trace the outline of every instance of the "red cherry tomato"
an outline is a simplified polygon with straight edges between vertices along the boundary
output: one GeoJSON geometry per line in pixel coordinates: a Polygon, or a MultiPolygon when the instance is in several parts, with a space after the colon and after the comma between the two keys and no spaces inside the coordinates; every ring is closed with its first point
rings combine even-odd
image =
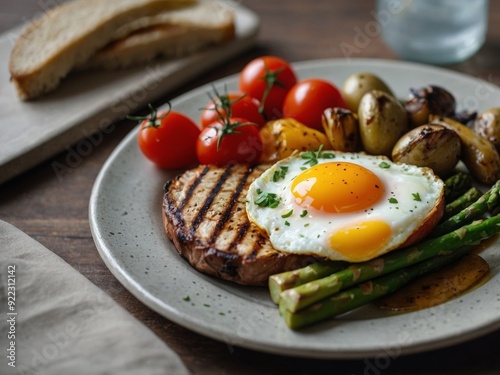
{"type": "Polygon", "coordinates": [[[294,85],[288,93],[284,101],[283,108],[283,117],[289,117],[293,118],[307,126],[323,132],[322,121],[322,115],[325,109],[335,107],[347,108],[346,104],[339,90],[332,84],[327,81],[320,79],[304,79],[294,85]]]}
{"type": "Polygon", "coordinates": [[[224,95],[217,94],[215,98],[209,103],[203,109],[200,121],[202,128],[206,127],[218,121],[219,117],[231,117],[244,118],[261,126],[265,124],[265,120],[259,111],[259,106],[260,104],[258,100],[245,94],[235,93],[222,94],[224,95]]]}
{"type": "Polygon", "coordinates": [[[249,123],[246,119],[238,118],[230,118],[222,122],[216,122],[204,128],[198,138],[196,148],[198,159],[201,164],[214,164],[218,166],[224,166],[237,163],[255,164],[260,158],[263,147],[258,125],[253,123],[249,123]]]}
{"type": "Polygon", "coordinates": [[[129,116],[130,119],[137,119],[141,121],[138,137],[139,148],[146,157],[161,168],[175,169],[178,168],[185,168],[194,165],[198,162],[196,154],[196,144],[200,130],[192,120],[180,113],[169,110],[157,112],[157,110],[150,105],[151,113],[149,117],[135,117],[129,116]]]}
{"type": "Polygon", "coordinates": [[[295,72],[287,61],[275,56],[265,56],[254,59],[245,66],[241,72],[239,78],[239,85],[240,91],[246,93],[252,97],[256,98],[261,104],[261,111],[265,116],[267,120],[280,118],[284,99],[288,91],[297,81],[295,72]]]}

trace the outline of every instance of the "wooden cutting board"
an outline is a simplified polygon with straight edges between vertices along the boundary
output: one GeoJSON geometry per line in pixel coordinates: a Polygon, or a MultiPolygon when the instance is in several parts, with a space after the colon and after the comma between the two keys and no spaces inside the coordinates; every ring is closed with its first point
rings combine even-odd
{"type": "Polygon", "coordinates": [[[255,42],[259,27],[259,19],[255,13],[238,4],[230,3],[234,8],[236,16],[236,39],[222,46],[210,48],[185,58],[166,60],[131,69],[110,72],[92,71],[74,73],[67,77],[56,91],[33,101],[25,102],[18,99],[14,87],[9,81],[8,63],[11,49],[21,31],[21,27],[0,34],[0,184],[64,150],[75,153],[74,160],[76,165],[79,156],[85,155],[98,141],[100,132],[109,131],[114,121],[121,119],[162,95],[178,87],[190,79],[251,47],[255,42]],[[70,147],[78,142],[75,149],[70,147]]]}

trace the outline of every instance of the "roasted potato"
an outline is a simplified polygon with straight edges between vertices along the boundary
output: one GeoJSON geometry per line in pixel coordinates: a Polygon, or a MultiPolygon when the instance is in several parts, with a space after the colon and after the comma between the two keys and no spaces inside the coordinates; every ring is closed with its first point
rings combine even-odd
{"type": "Polygon", "coordinates": [[[500,150],[500,108],[490,108],[479,115],[476,119],[473,126],[474,131],[481,136],[486,139],[493,143],[498,150],[500,150]]]}
{"type": "Polygon", "coordinates": [[[392,96],[394,96],[391,90],[383,80],[374,74],[366,72],[360,72],[362,73],[357,73],[350,76],[345,80],[341,89],[341,93],[348,107],[352,112],[357,113],[360,101],[364,94],[371,91],[376,90],[385,92],[392,96]]]}
{"type": "Polygon", "coordinates": [[[450,129],[440,125],[422,125],[411,130],[400,138],[392,150],[392,161],[432,168],[434,173],[441,177],[445,177],[452,172],[460,159],[461,151],[461,146],[460,139],[456,132],[450,129]]]}
{"type": "Polygon", "coordinates": [[[496,182],[500,177],[500,156],[494,145],[488,140],[482,137],[466,126],[450,118],[430,115],[430,124],[441,125],[446,127],[456,132],[460,138],[461,144],[461,159],[467,167],[470,172],[479,182],[490,185],[496,182]]]}
{"type": "Polygon", "coordinates": [[[394,146],[401,136],[409,130],[407,115],[402,105],[392,96],[382,91],[374,90],[362,96],[358,111],[360,136],[364,150],[369,154],[382,155],[390,157],[394,146]]]}
{"type": "Polygon", "coordinates": [[[323,150],[332,149],[329,140],[323,133],[308,127],[293,119],[289,118],[285,118],[267,122],[261,129],[260,133],[263,143],[263,151],[260,162],[275,162],[291,155],[296,150],[301,151],[316,150],[323,144],[323,150]]]}
{"type": "Polygon", "coordinates": [[[355,152],[360,150],[359,122],[356,115],[349,110],[340,108],[329,108],[324,111],[322,118],[322,123],[325,133],[329,140],[334,150],[349,152],[355,152]]]}

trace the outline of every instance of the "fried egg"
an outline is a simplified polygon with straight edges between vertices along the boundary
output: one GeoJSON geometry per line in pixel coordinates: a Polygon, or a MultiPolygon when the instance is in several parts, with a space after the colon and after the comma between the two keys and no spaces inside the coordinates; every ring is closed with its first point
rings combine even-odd
{"type": "Polygon", "coordinates": [[[267,233],[274,248],[284,252],[310,255],[352,262],[366,261],[419,240],[430,232],[442,216],[444,205],[444,182],[434,175],[431,169],[391,162],[388,158],[357,153],[326,152],[321,150],[295,154],[274,164],[251,184],[247,195],[246,208],[249,219],[267,233]]]}

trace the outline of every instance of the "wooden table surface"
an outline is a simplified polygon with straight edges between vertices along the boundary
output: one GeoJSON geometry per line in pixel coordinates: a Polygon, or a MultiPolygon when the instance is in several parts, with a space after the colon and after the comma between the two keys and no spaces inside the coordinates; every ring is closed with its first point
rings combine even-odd
{"type": "MultiPolygon", "coordinates": [[[[116,125],[116,130],[106,136],[100,144],[60,181],[51,166],[54,160],[64,164],[66,156],[64,152],[0,186],[0,218],[18,227],[61,257],[145,324],[178,353],[193,374],[368,374],[500,374],[500,331],[457,346],[415,355],[388,357],[376,363],[373,359],[357,360],[310,360],[267,354],[232,346],[200,335],[173,323],[154,312],[133,297],[113,276],[100,258],[89,229],[88,208],[90,193],[96,177],[106,159],[121,140],[136,124],[123,120],[116,125]]],[[[237,72],[254,57],[266,54],[278,55],[290,61],[326,58],[344,58],[339,45],[343,42],[353,44],[357,31],[373,20],[374,1],[357,1],[251,0],[242,3],[261,17],[261,28],[256,47],[185,85],[180,89],[163,97],[158,105],[202,84],[237,72]]],[[[491,1],[489,27],[486,45],[473,57],[467,61],[448,68],[500,83],[500,2],[491,1]]],[[[18,0],[0,7],[0,32],[19,23],[40,11],[41,2],[18,0]]],[[[376,35],[352,57],[397,59],[376,35]]]]}

